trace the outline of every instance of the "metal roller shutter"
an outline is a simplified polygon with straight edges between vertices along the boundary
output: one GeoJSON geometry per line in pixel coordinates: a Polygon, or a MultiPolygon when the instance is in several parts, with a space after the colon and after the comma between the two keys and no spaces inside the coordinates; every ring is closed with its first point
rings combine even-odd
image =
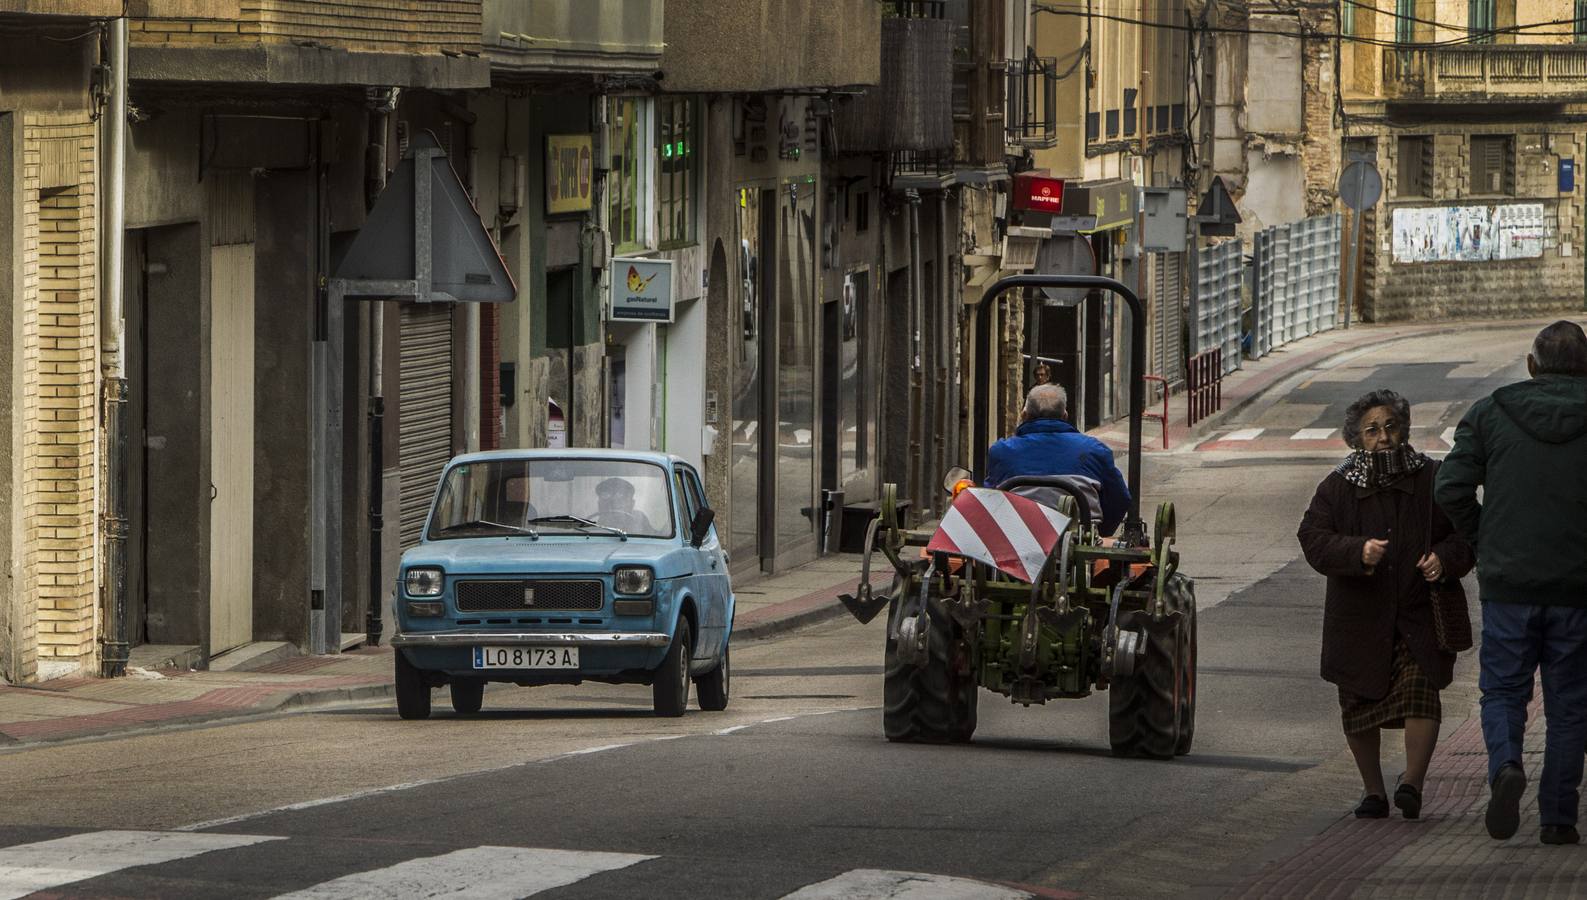
{"type": "Polygon", "coordinates": [[[400,458],[400,545],[404,550],[418,543],[439,476],[452,452],[452,341],[450,304],[401,304],[400,311],[399,420],[400,458]]]}
{"type": "Polygon", "coordinates": [[[1182,255],[1175,253],[1152,254],[1152,335],[1153,339],[1152,370],[1172,384],[1184,380],[1184,370],[1182,289],[1182,255]]]}

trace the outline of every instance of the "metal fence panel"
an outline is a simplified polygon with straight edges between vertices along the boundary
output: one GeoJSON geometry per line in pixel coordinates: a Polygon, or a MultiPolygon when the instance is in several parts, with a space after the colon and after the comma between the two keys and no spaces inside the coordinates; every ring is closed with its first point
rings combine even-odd
{"type": "Polygon", "coordinates": [[[1192,345],[1191,352],[1193,356],[1216,348],[1222,351],[1222,374],[1227,374],[1240,367],[1241,319],[1241,302],[1244,279],[1244,246],[1242,241],[1234,239],[1198,252],[1196,304],[1191,325],[1192,345]]]}
{"type": "Polygon", "coordinates": [[[1254,355],[1259,357],[1288,343],[1335,327],[1339,299],[1341,222],[1339,215],[1332,213],[1266,229],[1256,235],[1254,301],[1256,310],[1254,355]]]}

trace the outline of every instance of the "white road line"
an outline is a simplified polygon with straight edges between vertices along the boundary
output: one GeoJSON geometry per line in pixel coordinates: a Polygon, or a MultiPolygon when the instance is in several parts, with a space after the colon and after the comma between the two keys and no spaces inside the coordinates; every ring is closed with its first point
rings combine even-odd
{"type": "Polygon", "coordinates": [[[723,728],[712,733],[715,735],[728,735],[752,727],[757,723],[749,723],[723,728]]]}
{"type": "Polygon", "coordinates": [[[1292,440],[1327,440],[1333,435],[1336,429],[1332,428],[1304,428],[1295,432],[1291,437],[1292,440]]]}
{"type": "Polygon", "coordinates": [[[1440,436],[1443,441],[1447,446],[1452,448],[1454,446],[1456,429],[1455,427],[1449,427],[1444,430],[1440,436]]]}
{"type": "Polygon", "coordinates": [[[111,830],[83,833],[41,842],[0,848],[0,900],[10,900],[64,885],[109,874],[123,869],[170,862],[218,850],[238,848],[283,838],[258,835],[195,834],[172,832],[130,831],[111,830]]]}
{"type": "Polygon", "coordinates": [[[819,883],[809,885],[785,896],[782,900],[1025,900],[1034,896],[1028,893],[980,881],[931,874],[884,870],[856,869],[819,883]]]}
{"type": "Polygon", "coordinates": [[[345,876],[278,898],[282,900],[411,900],[453,897],[475,900],[513,900],[574,883],[603,872],[624,868],[656,857],[632,854],[489,846],[483,846],[437,856],[414,859],[380,869],[345,876]]]}
{"type": "Polygon", "coordinates": [[[1256,439],[1264,432],[1265,428],[1246,428],[1232,431],[1223,436],[1220,440],[1231,441],[1251,441],[1256,439]]]}

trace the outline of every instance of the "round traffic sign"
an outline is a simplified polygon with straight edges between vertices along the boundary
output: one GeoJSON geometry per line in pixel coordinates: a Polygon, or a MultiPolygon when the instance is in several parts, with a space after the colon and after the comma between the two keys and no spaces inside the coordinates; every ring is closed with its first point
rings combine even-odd
{"type": "Polygon", "coordinates": [[[1338,185],[1338,191],[1342,202],[1351,209],[1358,210],[1373,206],[1382,194],[1382,179],[1375,166],[1367,162],[1357,161],[1349,164],[1342,173],[1338,185]]]}

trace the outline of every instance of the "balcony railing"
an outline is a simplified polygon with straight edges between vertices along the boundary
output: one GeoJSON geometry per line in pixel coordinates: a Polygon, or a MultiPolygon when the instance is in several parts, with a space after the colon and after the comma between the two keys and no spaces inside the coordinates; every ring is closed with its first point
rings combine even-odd
{"type": "Polygon", "coordinates": [[[1400,49],[1383,49],[1382,56],[1384,95],[1390,99],[1407,99],[1469,101],[1482,98],[1556,100],[1587,99],[1587,45],[1490,45],[1441,48],[1407,45],[1400,49]]]}
{"type": "Polygon", "coordinates": [[[1057,74],[1055,57],[1031,57],[1009,60],[1007,67],[1007,81],[1005,130],[1009,143],[1031,148],[1049,148],[1056,145],[1057,97],[1057,74]]]}

